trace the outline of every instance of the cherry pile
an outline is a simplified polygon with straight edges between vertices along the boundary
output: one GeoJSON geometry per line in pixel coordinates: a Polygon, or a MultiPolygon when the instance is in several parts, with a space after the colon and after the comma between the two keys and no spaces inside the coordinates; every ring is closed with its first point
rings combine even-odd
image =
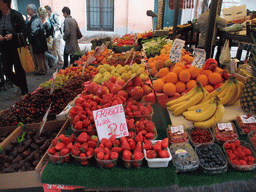
{"type": "Polygon", "coordinates": [[[36,123],[41,122],[45,114],[49,107],[52,101],[52,105],[47,120],[56,120],[56,115],[60,113],[64,109],[68,103],[74,99],[79,93],[81,93],[84,88],[83,83],[91,78],[86,76],[82,76],[80,77],[73,77],[70,82],[66,84],[63,88],[55,89],[52,95],[50,95],[50,89],[38,89],[35,93],[31,93],[26,95],[16,102],[15,105],[6,110],[6,113],[0,117],[0,126],[7,126],[16,125],[20,122],[27,124],[36,123]]]}
{"type": "Polygon", "coordinates": [[[191,138],[193,142],[197,145],[199,144],[212,142],[213,138],[212,135],[209,130],[205,129],[197,128],[192,128],[190,132],[191,138]]]}

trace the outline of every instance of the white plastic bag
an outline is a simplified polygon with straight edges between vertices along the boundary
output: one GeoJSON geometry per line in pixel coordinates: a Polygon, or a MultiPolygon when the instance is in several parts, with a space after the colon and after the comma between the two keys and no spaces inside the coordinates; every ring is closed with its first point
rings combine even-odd
{"type": "Polygon", "coordinates": [[[229,41],[228,39],[226,40],[221,52],[219,59],[219,63],[222,65],[229,65],[230,63],[231,56],[230,52],[229,41]]]}

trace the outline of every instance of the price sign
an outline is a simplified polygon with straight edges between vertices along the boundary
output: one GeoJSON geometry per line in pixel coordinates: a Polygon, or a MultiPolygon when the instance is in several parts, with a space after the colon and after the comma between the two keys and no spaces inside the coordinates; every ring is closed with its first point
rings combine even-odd
{"type": "Polygon", "coordinates": [[[246,115],[241,115],[243,116],[240,116],[243,123],[256,123],[256,119],[252,116],[248,118],[246,115]]]}
{"type": "Polygon", "coordinates": [[[51,103],[43,118],[39,133],[39,135],[40,135],[42,131],[47,120],[48,115],[51,108],[52,103],[51,103]]]}
{"type": "Polygon", "coordinates": [[[105,44],[103,42],[102,45],[100,47],[96,47],[95,51],[94,52],[93,56],[97,56],[107,48],[105,44]]]}
{"type": "Polygon", "coordinates": [[[57,72],[58,68],[56,71],[56,72],[53,73],[53,78],[50,92],[50,94],[51,96],[54,91],[55,87],[55,81],[57,76],[57,72]]]}
{"type": "Polygon", "coordinates": [[[123,137],[129,135],[128,130],[128,129],[125,117],[124,109],[122,104],[120,104],[114,106],[97,110],[93,111],[93,114],[97,131],[99,139],[100,140],[103,138],[110,138],[114,133],[116,137],[117,138],[123,137]]]}
{"type": "Polygon", "coordinates": [[[183,134],[184,133],[184,129],[183,126],[179,126],[175,127],[171,127],[171,131],[172,133],[183,134]]]}
{"type": "Polygon", "coordinates": [[[184,40],[179,39],[175,39],[175,40],[170,51],[170,55],[169,59],[174,63],[178,62],[179,61],[180,61],[181,56],[181,52],[184,46],[185,42],[184,40]]]}
{"type": "Polygon", "coordinates": [[[82,74],[83,76],[84,74],[85,66],[91,63],[97,59],[93,56],[92,56],[88,58],[83,67],[82,74]]]}
{"type": "Polygon", "coordinates": [[[201,69],[205,62],[206,54],[204,49],[195,48],[195,57],[192,63],[191,62],[191,66],[194,66],[200,69],[201,69]]]}
{"type": "Polygon", "coordinates": [[[218,124],[218,129],[222,131],[223,130],[228,131],[232,131],[233,129],[233,127],[231,123],[218,123],[217,126],[218,124]]]}

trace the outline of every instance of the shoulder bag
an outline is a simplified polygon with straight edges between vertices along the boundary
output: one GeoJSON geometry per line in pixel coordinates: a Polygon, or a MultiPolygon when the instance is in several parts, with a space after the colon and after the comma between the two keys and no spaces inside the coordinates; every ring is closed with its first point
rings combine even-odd
{"type": "Polygon", "coordinates": [[[28,46],[25,42],[25,40],[22,34],[18,33],[18,37],[19,45],[23,44],[20,42],[23,42],[25,46],[19,47],[17,48],[20,60],[21,63],[23,68],[26,73],[30,73],[35,71],[35,68],[33,60],[30,54],[28,46]]]}
{"type": "Polygon", "coordinates": [[[76,21],[76,25],[77,35],[77,39],[81,39],[83,36],[77,23],[76,21]]]}

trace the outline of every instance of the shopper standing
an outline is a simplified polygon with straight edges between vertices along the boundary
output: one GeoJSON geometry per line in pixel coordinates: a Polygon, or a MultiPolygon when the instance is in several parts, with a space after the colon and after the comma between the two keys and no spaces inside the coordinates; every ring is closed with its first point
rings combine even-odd
{"type": "Polygon", "coordinates": [[[62,10],[63,16],[65,17],[64,24],[64,33],[63,38],[65,42],[64,53],[64,64],[63,68],[64,70],[67,66],[68,68],[68,57],[72,54],[80,50],[78,45],[77,30],[77,24],[76,20],[71,17],[70,14],[70,10],[68,7],[64,7],[62,10]]]}
{"type": "Polygon", "coordinates": [[[61,63],[63,62],[62,58],[61,45],[62,33],[61,23],[59,18],[56,14],[52,13],[51,7],[47,5],[45,6],[44,7],[48,14],[50,24],[53,29],[53,39],[52,52],[53,56],[55,56],[58,60],[59,63],[61,63]]]}
{"type": "Polygon", "coordinates": [[[35,65],[36,70],[35,75],[46,75],[47,73],[46,59],[45,52],[46,51],[48,50],[47,46],[46,39],[44,32],[44,30],[41,19],[38,17],[37,13],[37,9],[35,5],[30,3],[27,7],[27,11],[26,9],[28,15],[31,16],[31,20],[27,23],[29,34],[28,36],[29,42],[32,46],[33,57],[35,65]]]}
{"type": "Polygon", "coordinates": [[[48,49],[48,51],[45,52],[46,57],[46,61],[48,65],[49,68],[51,68],[58,63],[58,59],[51,54],[49,50],[51,49],[52,49],[53,41],[52,33],[50,23],[49,25],[48,19],[48,15],[45,8],[43,7],[39,7],[38,10],[38,15],[41,20],[43,25],[46,38],[48,49]]]}
{"type": "MultiPolygon", "coordinates": [[[[205,47],[205,43],[208,29],[209,25],[210,7],[212,5],[210,5],[208,10],[203,13],[198,19],[198,25],[200,34],[199,35],[199,42],[198,47],[204,49],[205,47]]],[[[217,27],[225,27],[227,25],[227,21],[225,19],[220,17],[221,16],[216,15],[216,23],[217,27]]],[[[216,33],[215,31],[214,37],[216,37],[216,33]]],[[[214,29],[209,29],[212,30],[214,29]]]]}
{"type": "Polygon", "coordinates": [[[27,27],[25,22],[22,16],[22,14],[15,10],[11,9],[11,0],[0,0],[0,50],[2,54],[2,64],[5,74],[15,85],[21,89],[21,94],[24,95],[28,93],[28,90],[26,78],[26,74],[22,66],[20,61],[19,56],[17,49],[18,47],[22,46],[18,40],[18,34],[21,38],[22,35],[26,40],[27,32],[27,27]],[[13,73],[13,65],[15,71],[13,73]]]}

